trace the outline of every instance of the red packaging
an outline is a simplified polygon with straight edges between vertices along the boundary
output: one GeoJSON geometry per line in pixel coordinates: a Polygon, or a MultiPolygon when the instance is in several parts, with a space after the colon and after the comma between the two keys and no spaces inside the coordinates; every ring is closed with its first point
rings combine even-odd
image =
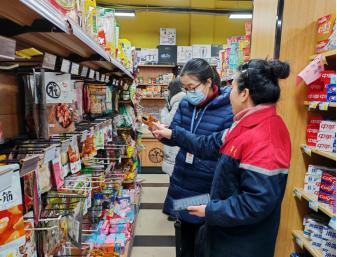
{"type": "Polygon", "coordinates": [[[336,183],[336,177],[327,172],[323,172],[322,177],[322,183],[328,184],[332,184],[336,183]]]}
{"type": "Polygon", "coordinates": [[[321,73],[321,77],[320,81],[324,83],[324,85],[331,84],[331,77],[334,75],[336,75],[336,72],[333,70],[326,70],[321,73]]]}
{"type": "Polygon", "coordinates": [[[307,138],[307,145],[312,147],[316,147],[317,143],[317,138],[307,138]]]}
{"type": "Polygon", "coordinates": [[[320,192],[331,195],[334,195],[336,193],[334,184],[330,184],[322,183],[320,185],[320,192]]]}
{"type": "Polygon", "coordinates": [[[317,138],[317,137],[319,130],[319,125],[317,124],[308,124],[307,127],[306,134],[307,138],[317,138]]]}
{"type": "Polygon", "coordinates": [[[321,192],[320,192],[318,196],[318,201],[323,203],[331,205],[335,205],[335,200],[333,195],[332,194],[328,194],[321,192]]]}
{"type": "Polygon", "coordinates": [[[314,124],[318,126],[318,128],[320,124],[323,119],[323,116],[313,116],[309,118],[308,124],[314,124]]]}

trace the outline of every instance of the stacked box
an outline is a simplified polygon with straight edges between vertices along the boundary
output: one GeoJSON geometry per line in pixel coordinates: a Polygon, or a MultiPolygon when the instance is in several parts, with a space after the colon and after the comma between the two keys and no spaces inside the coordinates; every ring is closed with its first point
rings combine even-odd
{"type": "Polygon", "coordinates": [[[309,101],[326,102],[336,102],[336,74],[334,70],[326,70],[321,73],[321,77],[317,80],[308,85],[307,96],[307,100],[309,101]]]}
{"type": "Polygon", "coordinates": [[[332,209],[333,208],[336,206],[335,199],[336,189],[335,191],[336,183],[336,177],[327,172],[323,172],[322,175],[321,180],[320,189],[318,197],[318,201],[329,205],[332,209]]]}
{"type": "Polygon", "coordinates": [[[310,245],[315,248],[321,248],[322,244],[322,234],[324,225],[320,220],[310,217],[306,217],[304,223],[304,236],[310,241],[310,245]]]}
{"type": "Polygon", "coordinates": [[[320,191],[321,178],[325,167],[310,165],[309,164],[307,173],[305,174],[304,187],[304,191],[310,193],[316,197],[315,200],[318,200],[319,191],[320,191]]]}
{"type": "Polygon", "coordinates": [[[315,117],[311,117],[307,126],[306,137],[307,141],[307,145],[312,147],[316,147],[317,141],[317,137],[319,130],[320,124],[323,119],[323,117],[321,116],[317,116],[315,117]]]}
{"type": "Polygon", "coordinates": [[[322,151],[329,152],[333,152],[333,147],[335,143],[336,137],[336,122],[334,121],[322,121],[320,124],[319,131],[317,135],[317,140],[316,149],[322,151]]]}
{"type": "Polygon", "coordinates": [[[324,257],[336,257],[336,231],[327,226],[324,226],[322,232],[322,241],[321,250],[323,254],[324,257]]]}

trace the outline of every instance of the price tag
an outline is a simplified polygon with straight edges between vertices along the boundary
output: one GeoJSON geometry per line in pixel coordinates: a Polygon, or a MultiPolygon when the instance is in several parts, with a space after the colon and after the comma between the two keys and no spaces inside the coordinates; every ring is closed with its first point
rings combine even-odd
{"type": "Polygon", "coordinates": [[[107,83],[109,83],[110,79],[109,80],[109,76],[106,76],[105,81],[107,83]]]}
{"type": "Polygon", "coordinates": [[[331,218],[328,225],[329,225],[329,227],[335,230],[336,230],[336,217],[335,216],[331,218]]]}
{"type": "Polygon", "coordinates": [[[309,106],[309,110],[312,109],[316,109],[319,103],[320,102],[315,101],[311,101],[313,102],[310,102],[309,106]]]}
{"type": "Polygon", "coordinates": [[[319,110],[326,111],[327,111],[329,107],[329,103],[327,102],[323,102],[319,103],[319,110]]]}
{"type": "Polygon", "coordinates": [[[296,188],[293,190],[294,195],[300,200],[301,200],[302,196],[302,195],[301,191],[296,188]]]}
{"type": "Polygon", "coordinates": [[[20,172],[20,177],[22,177],[31,172],[36,171],[38,166],[39,160],[39,156],[33,155],[35,156],[28,157],[22,160],[22,164],[20,172]]]}
{"type": "Polygon", "coordinates": [[[43,59],[42,68],[53,70],[55,69],[56,62],[57,56],[47,53],[45,53],[43,59]]]}
{"type": "Polygon", "coordinates": [[[91,69],[90,68],[89,77],[90,79],[94,79],[95,73],[95,71],[91,69]]]}
{"type": "Polygon", "coordinates": [[[71,62],[69,60],[63,59],[62,62],[61,68],[61,72],[68,73],[69,73],[71,62]]]}
{"type": "Polygon", "coordinates": [[[105,82],[105,78],[106,76],[107,75],[103,74],[101,76],[101,82],[105,82]]]}
{"type": "Polygon", "coordinates": [[[81,76],[83,77],[87,77],[88,73],[88,67],[84,66],[83,65],[81,72],[81,76]]]}
{"type": "Polygon", "coordinates": [[[46,164],[51,161],[55,159],[56,157],[56,147],[54,146],[50,146],[52,147],[48,147],[44,152],[44,164],[46,164]]]}
{"type": "Polygon", "coordinates": [[[99,81],[100,79],[100,73],[96,71],[96,81],[99,81]]]}
{"type": "Polygon", "coordinates": [[[311,148],[306,145],[304,145],[303,149],[306,154],[310,156],[311,156],[311,152],[312,152],[311,148]]]}
{"type": "Polygon", "coordinates": [[[318,210],[318,201],[313,200],[309,200],[309,208],[317,212],[318,210]]]}
{"type": "Polygon", "coordinates": [[[303,243],[302,239],[301,239],[297,237],[295,239],[298,246],[299,246],[302,250],[304,246],[303,243]]]}
{"type": "Polygon", "coordinates": [[[79,64],[75,63],[72,63],[71,68],[71,74],[75,75],[79,75],[79,66],[80,68],[79,64]]]}

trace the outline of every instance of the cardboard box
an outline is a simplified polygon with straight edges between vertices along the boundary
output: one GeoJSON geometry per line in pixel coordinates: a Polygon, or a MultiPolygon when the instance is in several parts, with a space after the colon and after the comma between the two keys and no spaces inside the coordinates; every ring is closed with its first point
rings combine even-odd
{"type": "Polygon", "coordinates": [[[323,172],[322,177],[322,179],[321,179],[323,183],[331,184],[335,184],[336,182],[336,177],[327,172],[323,172]]]}
{"type": "Polygon", "coordinates": [[[317,138],[307,138],[306,144],[311,147],[316,147],[317,143],[317,138]]]}
{"type": "Polygon", "coordinates": [[[322,121],[320,124],[319,132],[328,132],[335,133],[336,131],[336,122],[332,121],[322,121]]]}
{"type": "Polygon", "coordinates": [[[324,183],[320,183],[320,192],[323,193],[331,195],[334,195],[336,193],[335,186],[332,185],[334,184],[329,184],[322,182],[324,183]]]}
{"type": "Polygon", "coordinates": [[[317,141],[320,143],[332,143],[332,145],[335,140],[336,136],[335,132],[318,132],[317,137],[317,141]]]}
{"type": "Polygon", "coordinates": [[[307,124],[306,137],[309,138],[316,138],[317,140],[317,136],[319,131],[319,126],[316,124],[309,124],[308,126],[307,124]]]}
{"type": "Polygon", "coordinates": [[[323,120],[323,117],[321,116],[312,116],[314,117],[310,117],[309,120],[308,124],[314,124],[318,126],[318,128],[320,124],[323,120]]]}
{"type": "Polygon", "coordinates": [[[331,143],[321,142],[317,142],[316,145],[316,149],[320,151],[329,152],[333,152],[333,142],[331,143]]]}
{"type": "Polygon", "coordinates": [[[334,195],[323,193],[324,192],[320,192],[318,196],[318,201],[323,203],[331,205],[335,205],[335,200],[333,196],[334,195]]]}
{"type": "Polygon", "coordinates": [[[165,64],[174,64],[174,66],[177,62],[177,46],[171,46],[161,45],[159,46],[158,47],[158,54],[159,56],[158,63],[165,64]]]}

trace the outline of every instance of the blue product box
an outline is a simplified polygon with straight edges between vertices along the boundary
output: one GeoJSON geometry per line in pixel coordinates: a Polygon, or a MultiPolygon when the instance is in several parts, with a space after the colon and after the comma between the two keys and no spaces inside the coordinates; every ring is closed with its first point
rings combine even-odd
{"type": "Polygon", "coordinates": [[[327,102],[336,102],[336,93],[329,93],[331,94],[327,94],[327,102]]]}
{"type": "Polygon", "coordinates": [[[336,91],[336,84],[331,84],[333,83],[327,85],[327,94],[329,94],[334,93],[335,95],[336,91]]]}

